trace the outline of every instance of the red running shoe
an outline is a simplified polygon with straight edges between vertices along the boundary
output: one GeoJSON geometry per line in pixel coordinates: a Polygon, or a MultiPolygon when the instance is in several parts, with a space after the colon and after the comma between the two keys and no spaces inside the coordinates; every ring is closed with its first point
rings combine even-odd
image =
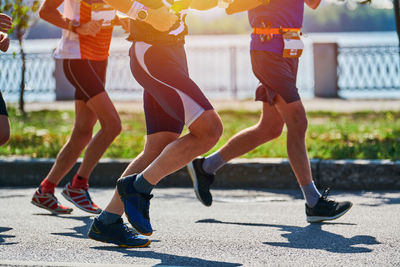
{"type": "Polygon", "coordinates": [[[53,194],[49,193],[44,193],[44,194],[40,192],[40,189],[37,189],[32,198],[31,203],[41,208],[48,210],[54,214],[69,214],[74,210],[71,208],[69,208],[61,205],[53,194]]]}
{"type": "Polygon", "coordinates": [[[95,214],[100,214],[102,210],[92,201],[90,196],[87,190],[79,188],[73,188],[69,182],[64,188],[61,194],[68,200],[74,204],[77,207],[83,210],[84,211],[95,214]]]}

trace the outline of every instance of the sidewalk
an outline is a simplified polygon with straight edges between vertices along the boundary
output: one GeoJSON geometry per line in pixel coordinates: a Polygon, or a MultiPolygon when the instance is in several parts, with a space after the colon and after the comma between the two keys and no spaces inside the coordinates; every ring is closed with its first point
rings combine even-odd
{"type": "MultiPolygon", "coordinates": [[[[330,111],[341,112],[372,111],[385,111],[389,110],[396,111],[400,111],[400,99],[394,100],[354,100],[334,99],[314,98],[312,99],[307,99],[303,101],[306,111],[330,111]]],[[[252,100],[244,100],[242,101],[232,100],[216,101],[211,101],[214,106],[217,110],[235,109],[255,111],[261,109],[261,102],[256,102],[252,100]]],[[[59,101],[57,102],[44,102],[26,103],[26,111],[31,111],[44,109],[53,110],[74,109],[74,101],[59,101]]],[[[119,111],[134,112],[143,112],[142,102],[138,101],[118,101],[114,103],[119,111]]]]}

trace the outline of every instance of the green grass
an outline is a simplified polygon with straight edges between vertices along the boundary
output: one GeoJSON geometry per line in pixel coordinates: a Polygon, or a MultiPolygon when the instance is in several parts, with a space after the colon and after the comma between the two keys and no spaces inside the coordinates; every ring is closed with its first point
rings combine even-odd
{"type": "MultiPolygon", "coordinates": [[[[400,160],[400,111],[394,112],[387,112],[362,112],[350,113],[312,112],[308,113],[309,123],[307,138],[307,146],[310,158],[331,159],[383,159],[400,160]]],[[[5,156],[17,155],[38,158],[54,158],[62,146],[67,140],[71,132],[74,120],[74,111],[42,111],[30,112],[24,117],[14,109],[9,109],[12,135],[10,141],[4,146],[0,148],[0,155],[5,156]]],[[[144,145],[146,131],[143,113],[120,113],[123,125],[123,131],[106,152],[105,157],[112,158],[132,158],[139,154],[144,145]]],[[[254,112],[225,110],[219,112],[224,124],[224,134],[216,147],[210,153],[222,146],[233,134],[258,122],[260,112],[254,112]]],[[[264,157],[287,157],[286,148],[286,131],[280,138],[263,145],[243,156],[247,158],[264,157]]],[[[100,126],[96,125],[96,130],[100,126]]]]}

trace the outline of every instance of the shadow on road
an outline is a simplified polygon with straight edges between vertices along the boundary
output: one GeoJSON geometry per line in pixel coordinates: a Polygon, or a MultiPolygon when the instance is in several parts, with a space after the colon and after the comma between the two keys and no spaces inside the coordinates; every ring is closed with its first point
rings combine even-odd
{"type": "Polygon", "coordinates": [[[22,198],[28,196],[26,195],[20,194],[17,194],[13,195],[6,195],[0,196],[0,199],[4,199],[8,198],[6,199],[17,198],[22,198]]]}
{"type": "Polygon", "coordinates": [[[87,234],[89,230],[91,224],[93,220],[92,216],[62,216],[62,218],[70,219],[75,220],[81,221],[85,224],[84,225],[71,228],[66,228],[74,231],[76,232],[53,233],[51,234],[55,235],[66,236],[70,237],[87,239],[87,234]]]}
{"type": "Polygon", "coordinates": [[[5,235],[1,233],[6,232],[12,230],[13,230],[13,228],[5,227],[0,227],[0,245],[11,245],[18,244],[18,242],[6,242],[5,238],[14,238],[17,236],[13,235],[5,235]]]}
{"type": "Polygon", "coordinates": [[[367,199],[368,199],[372,200],[367,203],[361,203],[359,204],[360,206],[377,207],[385,205],[391,205],[400,204],[400,198],[398,197],[390,196],[390,192],[384,192],[380,193],[376,192],[370,193],[372,192],[367,192],[365,193],[361,193],[360,195],[367,199]]]}
{"type": "Polygon", "coordinates": [[[112,246],[99,246],[95,247],[90,247],[93,249],[107,251],[117,252],[122,253],[127,257],[136,257],[152,259],[158,259],[162,262],[153,266],[216,266],[229,267],[240,266],[243,264],[225,262],[215,261],[196,258],[184,256],[172,255],[173,254],[160,253],[152,251],[145,251],[135,250],[123,248],[112,246]]]}
{"type": "Polygon", "coordinates": [[[53,235],[67,236],[77,238],[82,238],[86,239],[89,228],[93,220],[92,216],[88,215],[89,216],[72,216],[70,215],[66,216],[54,214],[40,213],[39,214],[35,214],[33,215],[46,216],[50,216],[65,219],[75,220],[80,221],[84,223],[84,225],[66,229],[72,230],[75,232],[72,232],[50,233],[53,235]]]}
{"type": "Polygon", "coordinates": [[[329,232],[322,229],[322,225],[331,225],[335,224],[346,225],[356,225],[349,223],[330,223],[310,224],[305,227],[271,224],[249,223],[225,222],[213,219],[205,219],[195,222],[198,223],[210,223],[225,224],[247,226],[256,226],[277,228],[281,231],[288,232],[281,235],[282,237],[287,238],[288,242],[263,242],[263,244],[275,246],[291,248],[324,250],[335,253],[364,253],[371,252],[372,249],[364,247],[353,247],[356,245],[371,245],[382,244],[377,241],[375,237],[366,235],[359,235],[348,238],[341,235],[329,232]]]}

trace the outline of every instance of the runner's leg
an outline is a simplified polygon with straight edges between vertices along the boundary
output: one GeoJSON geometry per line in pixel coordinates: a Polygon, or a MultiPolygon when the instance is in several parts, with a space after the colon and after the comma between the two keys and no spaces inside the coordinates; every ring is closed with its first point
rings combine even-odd
{"type": "Polygon", "coordinates": [[[224,160],[227,162],[244,154],[267,142],[268,142],[280,136],[282,132],[284,124],[280,114],[278,112],[275,107],[263,101],[263,108],[261,118],[257,124],[241,131],[228,140],[228,142],[218,151],[224,160]]]}
{"type": "MultiPolygon", "coordinates": [[[[177,139],[179,135],[175,133],[171,132],[160,132],[147,136],[146,144],[144,151],[135,158],[129,165],[121,176],[122,177],[141,172],[159,155],[168,144],[177,139]]],[[[116,189],[111,200],[105,209],[105,211],[115,214],[122,215],[124,212],[124,208],[120,198],[116,189]]]]}
{"type": "Polygon", "coordinates": [[[190,132],[186,135],[169,144],[157,158],[143,171],[143,175],[148,182],[154,185],[158,183],[161,179],[170,174],[183,167],[197,156],[207,152],[218,142],[218,140],[222,133],[222,124],[218,115],[214,110],[207,110],[188,128],[190,132]]]}
{"type": "Polygon", "coordinates": [[[0,114],[0,146],[4,144],[9,140],[10,136],[10,127],[9,120],[8,116],[0,114]]]}
{"type": "Polygon", "coordinates": [[[10,127],[8,115],[5,103],[1,93],[0,91],[0,146],[4,144],[9,140],[10,136],[10,127]]]}
{"type": "Polygon", "coordinates": [[[312,177],[310,165],[306,149],[305,139],[308,122],[302,102],[300,100],[292,103],[288,104],[277,94],[275,107],[278,110],[286,124],[287,128],[287,150],[290,163],[300,186],[304,186],[312,182],[312,177]]]}
{"type": "Polygon", "coordinates": [[[97,120],[96,115],[92,111],[84,102],[80,100],[75,100],[75,111],[76,115],[74,127],[70,138],[60,151],[57,156],[55,164],[52,167],[49,173],[46,177],[46,181],[47,180],[56,185],[57,185],[73,166],[76,162],[80,155],[83,150],[90,141],[92,137],[93,128],[97,120]]]}
{"type": "Polygon", "coordinates": [[[82,163],[77,173],[81,177],[89,178],[91,173],[106,150],[117,136],[118,136],[121,130],[121,122],[118,114],[111,100],[106,92],[104,92],[95,96],[88,101],[87,105],[96,116],[100,122],[101,128],[97,133],[90,141],[86,149],[82,163]]]}

